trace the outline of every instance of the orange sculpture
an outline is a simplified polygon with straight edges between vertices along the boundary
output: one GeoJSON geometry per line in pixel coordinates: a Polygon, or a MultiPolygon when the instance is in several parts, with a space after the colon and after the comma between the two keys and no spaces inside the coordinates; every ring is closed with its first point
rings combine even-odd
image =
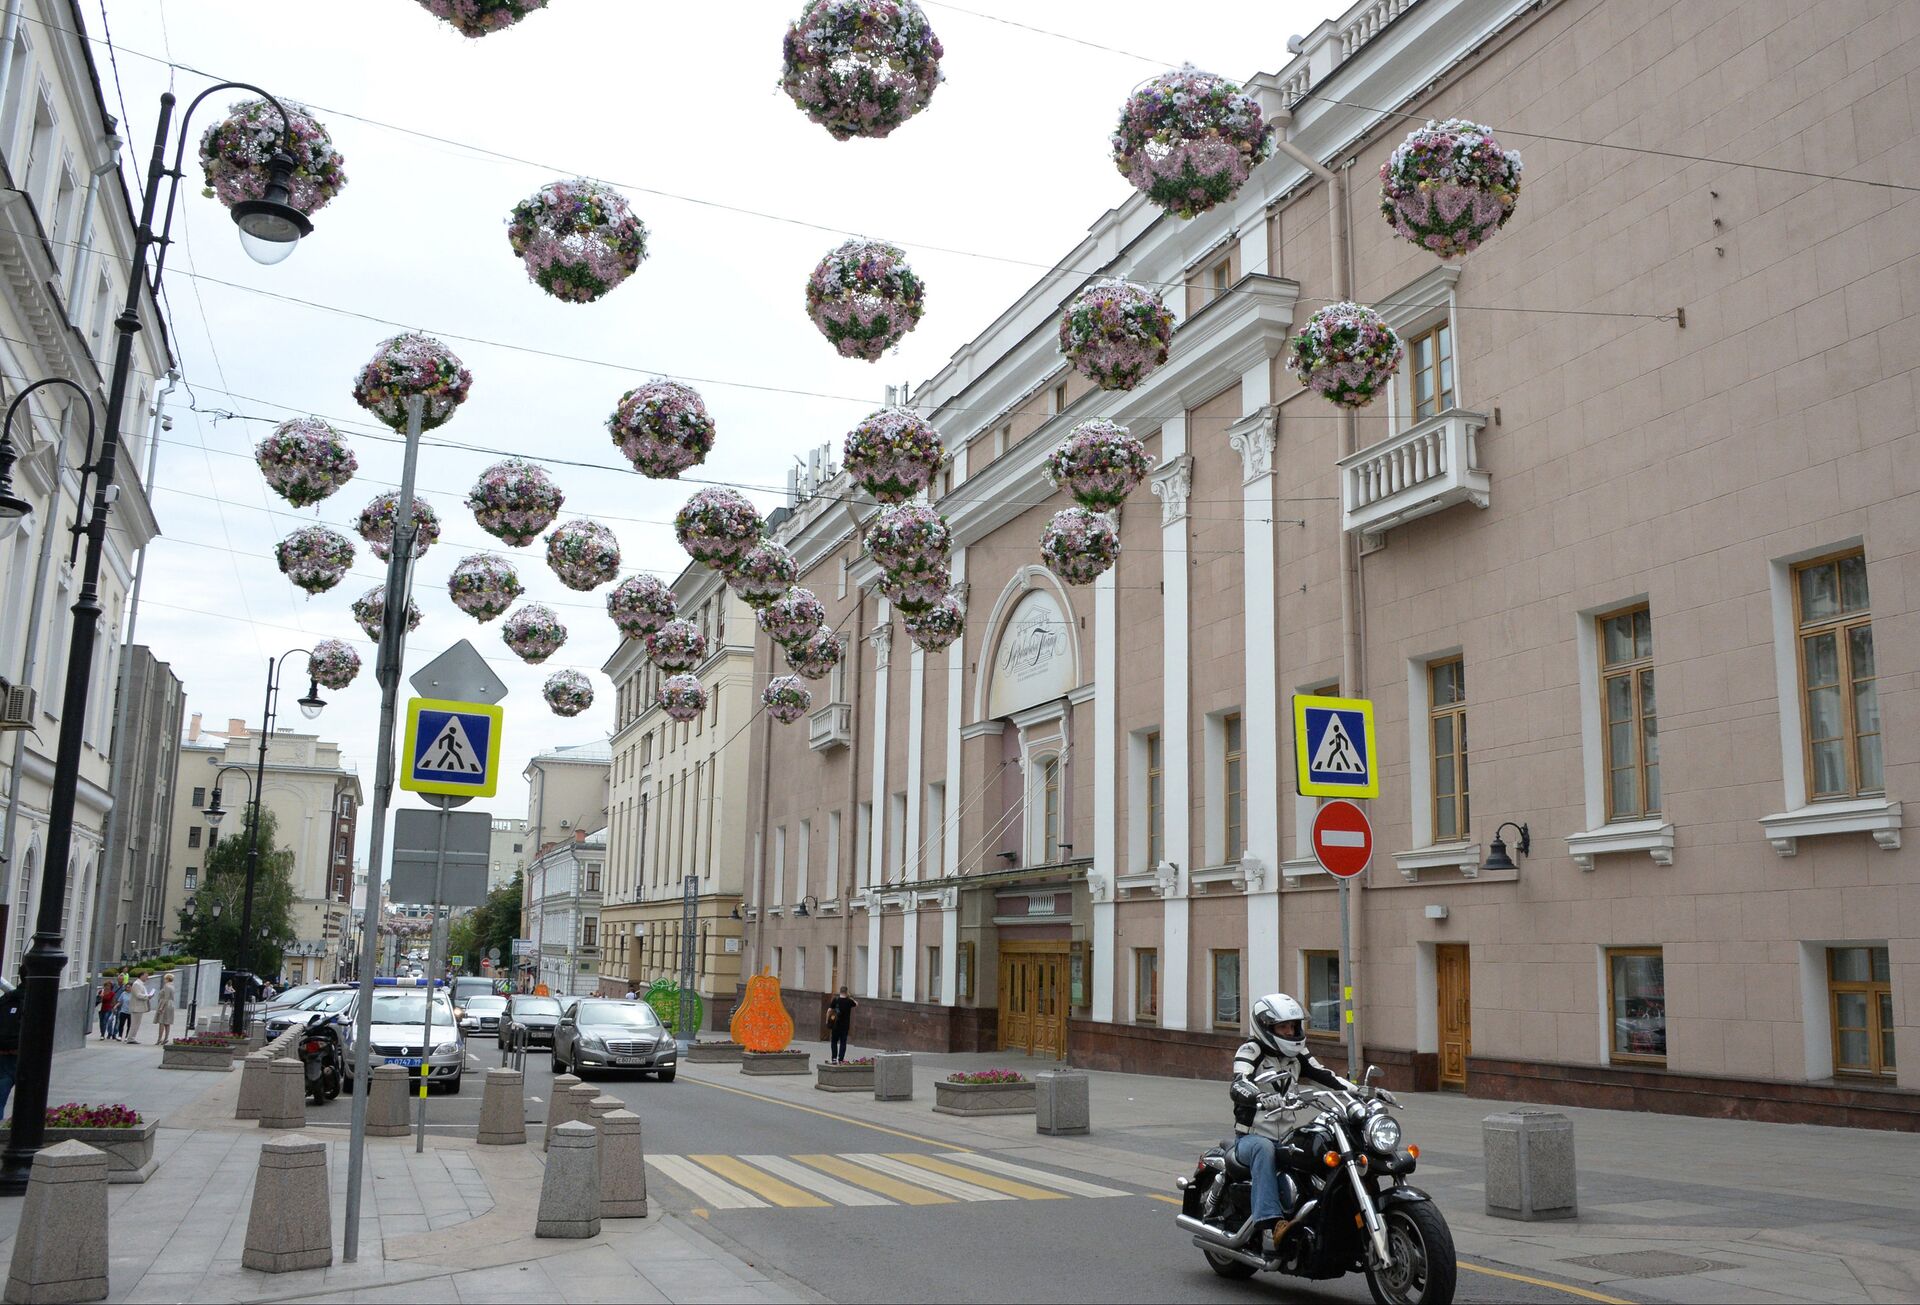
{"type": "Polygon", "coordinates": [[[784,1051],[790,1046],[794,1032],[794,1021],[781,1000],[779,979],[769,972],[764,971],[747,979],[744,998],[732,1016],[729,1028],[731,1039],[749,1052],[766,1054],[784,1051]]]}

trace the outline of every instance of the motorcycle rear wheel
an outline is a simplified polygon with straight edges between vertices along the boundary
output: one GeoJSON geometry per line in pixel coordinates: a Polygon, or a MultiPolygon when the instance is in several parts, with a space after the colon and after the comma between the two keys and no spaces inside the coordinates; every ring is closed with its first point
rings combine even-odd
{"type": "Polygon", "coordinates": [[[340,1095],[341,1087],[341,1077],[337,1068],[330,1065],[322,1069],[321,1084],[325,1099],[329,1101],[336,1099],[340,1095]]]}
{"type": "Polygon", "coordinates": [[[1377,1305],[1450,1305],[1454,1298],[1457,1274],[1456,1255],[1450,1231],[1438,1209],[1429,1201],[1391,1205],[1384,1214],[1386,1239],[1393,1263],[1385,1270],[1368,1269],[1366,1275],[1370,1292],[1377,1305]]]}
{"type": "Polygon", "coordinates": [[[1241,1280],[1251,1277],[1257,1270],[1253,1266],[1211,1250],[1203,1249],[1202,1253],[1213,1271],[1221,1277],[1232,1280],[1241,1280]]]}

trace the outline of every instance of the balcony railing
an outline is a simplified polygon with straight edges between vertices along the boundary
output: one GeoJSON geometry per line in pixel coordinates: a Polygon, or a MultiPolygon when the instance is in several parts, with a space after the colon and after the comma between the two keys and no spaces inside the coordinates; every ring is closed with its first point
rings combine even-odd
{"type": "Polygon", "coordinates": [[[825,750],[850,744],[852,736],[852,710],[850,705],[845,703],[830,703],[814,711],[809,718],[809,743],[812,750],[825,750]]]}
{"type": "Polygon", "coordinates": [[[1488,421],[1484,414],[1451,408],[1412,426],[1402,433],[1341,459],[1343,528],[1372,535],[1460,503],[1470,502],[1483,509],[1490,504],[1490,477],[1478,466],[1477,437],[1488,421]]]}

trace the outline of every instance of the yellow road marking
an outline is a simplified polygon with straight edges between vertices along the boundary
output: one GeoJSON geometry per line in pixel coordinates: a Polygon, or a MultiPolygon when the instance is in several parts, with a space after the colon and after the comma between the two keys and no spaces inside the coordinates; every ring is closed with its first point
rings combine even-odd
{"type": "Polygon", "coordinates": [[[910,1205],[952,1204],[951,1198],[929,1190],[914,1186],[833,1155],[794,1155],[796,1160],[836,1177],[910,1205]]]}
{"type": "Polygon", "coordinates": [[[833,1112],[689,1076],[686,1081],[710,1088],[801,1111],[825,1118],[957,1152],[967,1152],[968,1148],[922,1135],[891,1128],[833,1112]]]}
{"type": "Polygon", "coordinates": [[[1047,1190],[958,1165],[940,1158],[907,1153],[891,1153],[891,1158],[913,1166],[1025,1200],[1067,1199],[1064,1194],[1047,1190]]]}
{"type": "Polygon", "coordinates": [[[1547,1289],[1605,1305],[1633,1305],[1630,1302],[1585,1288],[1474,1264],[1462,1260],[1457,1262],[1460,1269],[1547,1289]]]}
{"type": "Polygon", "coordinates": [[[697,1163],[776,1205],[789,1208],[825,1208],[828,1202],[731,1156],[707,1154],[703,1155],[690,1155],[686,1158],[697,1163]]]}
{"type": "Polygon", "coordinates": [[[1155,1200],[1178,1206],[1183,1204],[1182,1200],[1157,1193],[1143,1193],[1143,1195],[1155,1200]]]}

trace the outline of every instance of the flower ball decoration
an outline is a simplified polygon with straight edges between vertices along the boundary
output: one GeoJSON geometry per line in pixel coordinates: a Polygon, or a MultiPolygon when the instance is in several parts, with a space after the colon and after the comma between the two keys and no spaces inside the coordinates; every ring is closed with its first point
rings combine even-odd
{"type": "Polygon", "coordinates": [[[1463,119],[1449,119],[1414,130],[1381,167],[1381,210],[1398,235],[1444,258],[1458,258],[1473,252],[1512,218],[1520,191],[1522,163],[1519,153],[1503,149],[1486,126],[1463,119]]]}
{"type": "Polygon", "coordinates": [[[613,441],[640,474],[659,479],[671,479],[702,461],[714,445],[716,427],[699,393],[686,385],[664,379],[650,381],[625,393],[606,423],[613,441]]]}
{"type": "Polygon", "coordinates": [[[674,618],[677,611],[677,598],[672,589],[654,576],[642,574],[627,578],[608,593],[607,602],[609,615],[624,636],[632,638],[643,638],[652,634],[674,618]]]}
{"type": "Polygon", "coordinates": [[[619,571],[620,552],[617,540],[610,529],[598,522],[582,518],[562,524],[548,536],[547,559],[549,566],[567,587],[580,591],[588,591],[613,579],[619,571]]]}
{"type": "Polygon", "coordinates": [[[809,0],[801,14],[789,27],[784,41],[782,89],[807,116],[839,140],[885,137],[925,106],[942,78],[939,63],[945,50],[915,0],[809,0]]]}
{"type": "Polygon", "coordinates": [[[549,0],[419,0],[423,7],[467,37],[476,39],[514,25],[535,11],[545,7],[549,0]]]}
{"type": "Polygon", "coordinates": [[[1316,311],[1289,343],[1287,366],[1298,375],[1301,383],[1341,407],[1356,408],[1366,406],[1389,381],[1399,364],[1404,350],[1400,338],[1372,309],[1349,302],[1338,302],[1316,311]]]}
{"type": "Polygon", "coordinates": [[[383,342],[373,358],[362,369],[354,383],[354,400],[391,428],[403,432],[407,429],[409,400],[416,397],[423,399],[422,430],[437,428],[449,419],[471,390],[472,376],[457,357],[440,341],[420,333],[402,333],[383,342]]]}
{"type": "Polygon", "coordinates": [[[546,471],[534,464],[510,457],[485,469],[465,500],[481,528],[507,544],[518,547],[532,543],[552,523],[564,502],[564,494],[546,471]]]}
{"type": "Polygon", "coordinates": [[[941,651],[953,643],[965,632],[965,608],[956,596],[948,594],[923,611],[905,616],[904,623],[909,638],[922,650],[929,653],[941,651]]]}
{"type": "Polygon", "coordinates": [[[693,622],[683,619],[676,619],[668,622],[645,639],[650,659],[656,667],[671,672],[689,671],[705,659],[708,650],[706,637],[693,622]]]}
{"type": "Polygon", "coordinates": [[[884,571],[897,575],[912,575],[930,572],[947,566],[951,553],[951,533],[947,522],[936,510],[918,504],[906,504],[885,509],[868,527],[864,539],[867,552],[884,571]]]}
{"type": "Polygon", "coordinates": [[[758,610],[757,619],[761,629],[776,643],[788,648],[806,638],[826,623],[826,611],[818,599],[808,588],[791,588],[781,597],[758,610]]]}
{"type": "Polygon", "coordinates": [[[509,243],[515,255],[521,258],[530,280],[558,300],[589,304],[610,292],[631,275],[646,257],[646,229],[622,195],[602,183],[581,179],[553,181],[514,207],[508,223],[509,243]]]}
{"type": "MultiPolygon", "coordinates": [[[[389,559],[398,510],[398,492],[389,491],[376,496],[360,512],[356,525],[357,531],[369,544],[376,556],[383,560],[389,559]]],[[[416,533],[413,549],[414,557],[422,556],[440,536],[441,528],[437,515],[426,501],[416,496],[413,501],[412,520],[416,533]]]]}
{"type": "Polygon", "coordinates": [[[890,406],[870,415],[845,436],[843,463],[852,479],[882,504],[899,504],[926,489],[939,469],[945,456],[940,434],[932,425],[908,409],[890,406]]]}
{"type": "Polygon", "coordinates": [[[309,675],[319,685],[336,691],[346,689],[357,676],[362,666],[362,660],[354,648],[342,641],[335,639],[323,639],[316,642],[309,655],[309,675]]]}
{"type": "Polygon", "coordinates": [[[806,679],[817,680],[826,678],[841,661],[845,650],[842,640],[829,627],[821,626],[811,631],[803,638],[787,645],[784,649],[788,664],[795,672],[806,679]]]}
{"type": "Polygon", "coordinates": [[[255,447],[255,460],[268,484],[294,507],[305,507],[326,499],[348,482],[358,468],[357,458],[337,431],[319,418],[296,418],[280,424],[255,447]]]}
{"type": "Polygon", "coordinates": [[[791,724],[803,718],[811,707],[812,693],[796,675],[777,676],[768,682],[762,693],[762,702],[771,718],[782,724],[791,724]]]}
{"type": "Polygon", "coordinates": [[[789,550],[781,544],[768,540],[755,545],[727,571],[727,580],[731,587],[749,606],[758,609],[784,595],[797,579],[797,566],[789,550]]]}
{"type": "Polygon", "coordinates": [[[741,495],[729,489],[711,487],[697,492],[675,515],[675,534],[683,549],[695,560],[724,571],[744,557],[760,539],[762,520],[756,509],[741,495]]]}
{"type": "Polygon", "coordinates": [[[208,127],[200,139],[199,156],[205,179],[204,193],[226,206],[265,197],[272,159],[286,147],[285,126],[292,126],[294,167],[289,186],[288,204],[308,216],[322,208],[343,189],[347,181],[342,160],[325,128],[300,105],[281,99],[290,125],[272,103],[264,98],[234,103],[227,117],[208,127]]]}
{"type": "Polygon", "coordinates": [[[1234,197],[1256,166],[1273,152],[1274,128],[1264,120],[1256,100],[1233,82],[1188,65],[1155,77],[1133,93],[1124,106],[1111,141],[1115,166],[1138,189],[1162,208],[1188,220],[1234,197]]]}
{"type": "MultiPolygon", "coordinates": [[[[384,619],[385,586],[375,586],[367,591],[351,605],[354,619],[369,639],[378,642],[381,636],[384,619]]],[[[409,597],[406,610],[406,631],[411,632],[418,628],[422,620],[422,612],[409,597]]]]}
{"type": "Polygon", "coordinates": [[[806,284],[807,314],[817,328],[841,356],[875,362],[918,324],[924,312],[925,285],[906,263],[904,251],[895,246],[874,240],[850,239],[822,258],[806,284]]]}
{"type": "Polygon", "coordinates": [[[544,682],[542,692],[544,699],[555,714],[564,717],[578,716],[592,705],[595,696],[589,678],[580,672],[568,669],[556,672],[544,682]]]}
{"type": "Polygon", "coordinates": [[[509,560],[487,554],[474,554],[466,557],[455,567],[449,578],[448,588],[451,601],[464,612],[482,622],[487,622],[505,613],[525,590],[509,560]]]}
{"type": "Polygon", "coordinates": [[[279,568],[294,584],[311,594],[323,593],[333,588],[346,573],[354,558],[354,548],[348,539],[332,529],[316,525],[296,530],[276,545],[276,557],[279,568]]]}
{"type": "Polygon", "coordinates": [[[1081,506],[1098,511],[1120,507],[1151,470],[1153,463],[1143,443],[1131,435],[1126,428],[1109,421],[1096,419],[1081,423],[1048,455],[1045,470],[1052,484],[1067,491],[1081,506]]]}
{"type": "Polygon", "coordinates": [[[1059,326],[1059,347],[1074,368],[1104,390],[1131,390],[1168,358],[1174,330],[1173,316],[1155,292],[1122,279],[1106,278],[1089,285],[1070,302],[1059,326]]]}
{"type": "Polygon", "coordinates": [[[683,723],[695,719],[706,709],[708,701],[707,692],[695,675],[679,674],[668,677],[662,684],[657,695],[657,702],[671,719],[683,723]]]}
{"type": "Polygon", "coordinates": [[[1116,563],[1120,552],[1119,532],[1109,516],[1076,506],[1062,510],[1051,519],[1043,535],[1041,550],[1044,563],[1057,576],[1068,584],[1081,585],[1090,583],[1116,563]]]}
{"type": "Polygon", "coordinates": [[[877,586],[882,594],[905,615],[913,615],[929,609],[950,593],[952,586],[950,570],[944,563],[933,569],[910,574],[882,573],[877,586]]]}
{"type": "Polygon", "coordinates": [[[523,606],[509,616],[502,629],[503,642],[518,656],[530,664],[537,664],[546,660],[566,642],[569,633],[552,609],[542,604],[532,603],[523,606]]]}

